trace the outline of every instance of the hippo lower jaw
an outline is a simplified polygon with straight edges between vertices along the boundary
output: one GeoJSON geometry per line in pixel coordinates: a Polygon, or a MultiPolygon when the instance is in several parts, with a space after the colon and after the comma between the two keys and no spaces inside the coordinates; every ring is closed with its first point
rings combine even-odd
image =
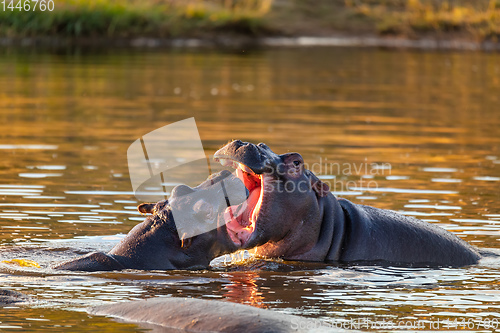
{"type": "Polygon", "coordinates": [[[262,172],[258,170],[255,171],[251,168],[237,161],[227,157],[223,158],[214,157],[224,166],[229,166],[235,168],[235,175],[242,181],[249,192],[248,200],[239,205],[231,206],[226,209],[223,216],[226,229],[230,239],[237,247],[242,248],[247,244],[251,242],[256,228],[266,195],[265,191],[266,187],[265,185],[266,179],[265,174],[256,172],[262,172]]]}

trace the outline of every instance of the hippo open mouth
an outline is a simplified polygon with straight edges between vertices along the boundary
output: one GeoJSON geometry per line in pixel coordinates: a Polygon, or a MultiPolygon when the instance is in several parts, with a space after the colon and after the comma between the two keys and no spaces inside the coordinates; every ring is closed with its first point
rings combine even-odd
{"type": "Polygon", "coordinates": [[[266,184],[271,180],[267,171],[272,169],[269,164],[269,153],[274,154],[267,146],[263,144],[256,145],[245,143],[237,140],[225,146],[215,153],[214,159],[224,166],[235,168],[235,175],[243,182],[249,193],[248,199],[244,202],[238,205],[230,206],[224,211],[224,220],[229,237],[237,247],[246,247],[257,226],[257,222],[266,201],[266,184]]]}
{"type": "Polygon", "coordinates": [[[256,174],[252,169],[240,163],[226,159],[219,159],[220,163],[224,166],[231,166],[236,169],[235,173],[238,178],[242,181],[249,192],[249,196],[247,200],[239,205],[234,205],[227,208],[224,213],[224,219],[229,236],[236,246],[243,246],[251,236],[255,229],[258,215],[263,202],[264,192],[264,179],[263,175],[256,174]]]}

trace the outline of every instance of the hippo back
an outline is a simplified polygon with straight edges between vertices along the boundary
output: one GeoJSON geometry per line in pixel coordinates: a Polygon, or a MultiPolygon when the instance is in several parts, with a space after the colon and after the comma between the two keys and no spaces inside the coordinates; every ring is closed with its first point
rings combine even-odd
{"type": "Polygon", "coordinates": [[[339,199],[338,201],[344,212],[345,222],[345,234],[340,261],[345,262],[375,262],[408,266],[452,266],[457,267],[477,263],[480,258],[479,253],[469,244],[455,235],[435,225],[392,211],[361,205],[356,205],[345,199],[339,199]]]}

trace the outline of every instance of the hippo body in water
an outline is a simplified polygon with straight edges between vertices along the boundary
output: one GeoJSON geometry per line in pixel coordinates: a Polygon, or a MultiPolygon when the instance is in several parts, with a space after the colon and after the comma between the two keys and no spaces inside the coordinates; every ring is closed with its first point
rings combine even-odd
{"type": "Polygon", "coordinates": [[[154,213],[143,222],[133,228],[125,238],[108,253],[96,252],[56,265],[56,269],[88,271],[130,269],[155,269],[159,270],[205,268],[209,266],[210,261],[218,256],[239,250],[255,248],[255,254],[262,257],[347,264],[367,264],[409,266],[416,267],[463,266],[477,263],[480,257],[476,249],[455,235],[437,226],[392,211],[354,204],[347,200],[335,197],[330,191],[329,187],[304,167],[303,159],[299,153],[276,154],[263,143],[256,145],[237,140],[228,144],[215,153],[214,158],[223,165],[236,168],[234,175],[226,170],[211,177],[199,186],[192,188],[182,185],[175,187],[169,199],[153,204],[142,204],[137,208],[144,213],[154,213]],[[218,228],[185,240],[179,238],[173,219],[171,206],[186,211],[202,223],[208,219],[216,219],[218,228]],[[224,180],[232,203],[241,203],[230,206],[228,200],[218,202],[190,202],[183,199],[186,193],[209,190],[210,185],[224,180]],[[231,191],[242,183],[246,186],[248,198],[237,196],[242,191],[231,191]]]}
{"type": "MultiPolygon", "coordinates": [[[[291,260],[320,261],[353,264],[357,263],[425,267],[449,266],[458,267],[477,263],[480,257],[476,249],[455,235],[439,227],[417,219],[399,214],[395,212],[352,203],[344,199],[337,199],[330,191],[328,185],[319,180],[312,172],[304,168],[304,161],[299,153],[290,153],[278,155],[263,143],[257,145],[236,140],[226,145],[215,153],[214,158],[222,164],[236,169],[236,174],[242,180],[249,191],[249,198],[243,214],[239,214],[226,224],[229,235],[237,247],[254,248],[257,255],[267,257],[278,257],[291,260]]],[[[228,209],[239,210],[237,206],[228,209]]]]}
{"type": "Polygon", "coordinates": [[[137,323],[147,329],[151,329],[156,332],[239,332],[252,333],[273,332],[277,333],[302,332],[347,332],[351,333],[360,331],[343,329],[333,323],[311,318],[297,316],[266,309],[257,308],[253,306],[224,301],[174,297],[163,297],[159,298],[153,298],[137,301],[130,301],[98,306],[87,310],[93,315],[111,316],[121,321],[137,323]]]}
{"type": "Polygon", "coordinates": [[[5,289],[0,289],[0,307],[4,306],[8,306],[15,303],[27,303],[33,300],[29,296],[19,292],[11,290],[5,289]]]}
{"type": "Polygon", "coordinates": [[[231,242],[224,225],[224,210],[227,206],[229,195],[231,202],[238,203],[246,201],[246,192],[241,181],[226,170],[210,176],[205,182],[194,188],[184,185],[180,185],[174,188],[168,201],[164,200],[154,204],[142,204],[138,206],[138,210],[143,213],[153,213],[145,221],[135,226],[120,243],[115,246],[109,253],[93,252],[75,259],[57,264],[52,268],[57,269],[84,271],[106,271],[128,269],[161,270],[207,268],[212,259],[223,254],[234,252],[239,248],[231,242]],[[187,239],[181,239],[175,225],[172,211],[172,207],[182,210],[196,222],[202,224],[208,223],[215,224],[218,228],[187,239]],[[212,186],[220,182],[224,183],[222,187],[212,186]],[[224,193],[212,193],[223,188],[224,193]],[[186,195],[194,193],[198,195],[186,195]]]}

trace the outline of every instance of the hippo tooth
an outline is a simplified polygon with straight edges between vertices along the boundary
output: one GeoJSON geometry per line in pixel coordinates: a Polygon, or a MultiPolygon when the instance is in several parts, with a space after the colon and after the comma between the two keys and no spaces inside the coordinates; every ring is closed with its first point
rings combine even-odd
{"type": "Polygon", "coordinates": [[[218,159],[219,163],[223,166],[228,166],[232,165],[232,161],[225,159],[222,158],[218,159]]]}
{"type": "Polygon", "coordinates": [[[250,168],[243,164],[239,163],[239,166],[238,166],[241,170],[250,174],[255,174],[250,168]]]}

